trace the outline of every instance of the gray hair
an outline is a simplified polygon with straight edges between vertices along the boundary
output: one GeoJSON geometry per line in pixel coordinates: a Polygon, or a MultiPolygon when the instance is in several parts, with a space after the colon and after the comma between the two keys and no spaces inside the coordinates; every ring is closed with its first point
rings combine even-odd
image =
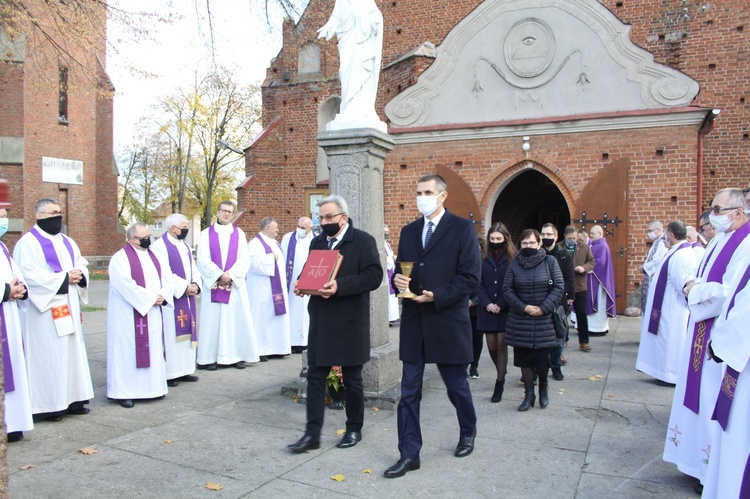
{"type": "Polygon", "coordinates": [[[715,197],[725,192],[729,195],[727,200],[730,207],[733,206],[740,208],[745,212],[749,211],[748,210],[748,205],[745,197],[742,192],[742,189],[736,188],[726,188],[718,191],[715,197]]]}
{"type": "Polygon", "coordinates": [[[148,228],[148,225],[142,222],[135,222],[127,228],[126,235],[126,240],[130,240],[134,235],[135,230],[139,227],[143,227],[148,228]]]}
{"type": "Polygon", "coordinates": [[[428,182],[434,180],[436,185],[436,187],[439,193],[443,192],[447,190],[447,184],[445,180],[441,175],[435,174],[428,174],[421,177],[417,182],[418,183],[428,182]]]}
{"type": "Polygon", "coordinates": [[[56,200],[51,198],[40,198],[35,204],[35,212],[40,212],[40,210],[49,204],[54,204],[60,206],[60,202],[56,200]]]}
{"type": "Polygon", "coordinates": [[[648,223],[647,228],[663,230],[663,226],[661,222],[657,220],[655,220],[648,223]]]}
{"type": "Polygon", "coordinates": [[[266,217],[261,221],[260,226],[260,230],[262,231],[269,225],[274,222],[278,223],[278,221],[273,217],[266,217]]]}
{"type": "Polygon", "coordinates": [[[316,204],[317,207],[321,207],[322,205],[330,203],[334,203],[337,207],[339,212],[347,215],[349,214],[347,202],[340,196],[336,195],[330,195],[319,200],[316,204]]]}
{"type": "Polygon", "coordinates": [[[189,222],[186,216],[182,214],[178,213],[174,213],[170,215],[165,219],[164,225],[168,231],[171,227],[175,226],[179,227],[180,224],[189,222]]]}

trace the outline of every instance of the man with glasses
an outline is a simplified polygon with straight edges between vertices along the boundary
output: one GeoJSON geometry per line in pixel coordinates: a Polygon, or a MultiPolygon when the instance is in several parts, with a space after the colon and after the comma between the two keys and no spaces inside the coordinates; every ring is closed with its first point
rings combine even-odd
{"type": "Polygon", "coordinates": [[[699,224],[699,232],[703,237],[707,245],[716,235],[716,230],[710,221],[710,211],[707,211],[700,215],[699,224]]]}
{"type": "Polygon", "coordinates": [[[709,218],[717,233],[706,249],[706,255],[698,267],[696,277],[685,284],[683,292],[687,298],[690,314],[685,345],[682,353],[665,444],[664,459],[675,464],[681,471],[702,481],[705,475],[709,458],[706,451],[712,442],[713,433],[721,428],[712,419],[722,379],[722,365],[707,361],[709,354],[707,346],[710,342],[712,329],[720,325],[726,318],[720,313],[725,302],[732,279],[743,270],[742,265],[750,251],[750,225],[746,211],[748,207],[741,189],[732,188],[719,191],[712,202],[709,218]]]}
{"type": "Polygon", "coordinates": [[[654,220],[647,225],[646,233],[648,238],[652,241],[652,245],[649,251],[645,262],[642,267],[642,272],[643,276],[641,290],[641,310],[645,311],[650,282],[654,277],[655,272],[667,252],[666,242],[661,222],[654,220]]]}
{"type": "Polygon", "coordinates": [[[75,241],[62,233],[64,214],[58,201],[44,197],[35,203],[36,225],[19,240],[14,249],[14,259],[20,268],[28,287],[30,304],[25,319],[25,342],[32,410],[34,414],[49,421],[60,421],[65,414],[78,415],[88,414],[91,410],[85,406],[94,395],[81,322],[81,303],[88,303],[88,261],[83,258],[75,241]]]}
{"type": "Polygon", "coordinates": [[[221,201],[218,206],[216,222],[202,232],[197,254],[197,265],[203,281],[201,308],[201,328],[197,352],[198,368],[215,371],[218,365],[233,366],[240,370],[245,368],[244,362],[259,362],[259,357],[246,283],[250,260],[246,238],[244,232],[232,224],[234,206],[231,201],[221,201]]]}
{"type": "Polygon", "coordinates": [[[301,353],[306,349],[308,342],[309,318],[308,308],[309,296],[298,296],[293,293],[294,282],[301,273],[308,256],[311,242],[315,236],[312,230],[312,220],[308,217],[301,217],[298,221],[296,229],[284,235],[281,244],[285,262],[285,272],[289,302],[289,313],[292,353],[301,353]]]}

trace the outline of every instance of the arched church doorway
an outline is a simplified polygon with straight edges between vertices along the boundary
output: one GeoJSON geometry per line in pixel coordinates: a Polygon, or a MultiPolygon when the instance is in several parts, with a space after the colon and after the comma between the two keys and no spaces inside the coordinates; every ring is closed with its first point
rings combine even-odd
{"type": "Polygon", "coordinates": [[[506,226],[516,244],[520,233],[527,228],[541,229],[542,225],[549,222],[557,226],[561,239],[565,226],[570,224],[571,218],[569,209],[562,193],[549,177],[536,170],[526,170],[518,175],[506,185],[500,193],[492,211],[491,223],[503,222],[506,226]]]}

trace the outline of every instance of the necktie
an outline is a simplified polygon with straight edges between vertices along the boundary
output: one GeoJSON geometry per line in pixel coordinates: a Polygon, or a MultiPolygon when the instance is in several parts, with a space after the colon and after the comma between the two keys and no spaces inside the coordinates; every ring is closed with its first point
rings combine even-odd
{"type": "Polygon", "coordinates": [[[333,246],[337,240],[336,238],[332,238],[328,240],[328,249],[332,249],[333,246]]]}
{"type": "Polygon", "coordinates": [[[425,237],[425,241],[424,245],[425,247],[428,245],[429,241],[432,236],[433,232],[434,223],[430,221],[428,225],[427,231],[425,237]]]}

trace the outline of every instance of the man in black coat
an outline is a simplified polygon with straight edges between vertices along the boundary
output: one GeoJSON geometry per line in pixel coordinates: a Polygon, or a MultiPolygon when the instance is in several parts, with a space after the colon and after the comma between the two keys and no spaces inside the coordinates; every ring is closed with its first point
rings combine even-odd
{"type": "MultiPolygon", "coordinates": [[[[308,356],[307,423],[304,436],[298,441],[288,446],[293,453],[300,453],[320,447],[320,436],[324,418],[325,398],[325,380],[332,366],[342,366],[347,420],[345,433],[337,447],[346,448],[356,445],[362,438],[361,432],[364,418],[364,398],[362,378],[362,367],[370,359],[370,292],[382,285],[383,271],[375,239],[371,235],[354,228],[348,217],[347,201],[338,196],[329,196],[318,201],[322,233],[311,241],[310,250],[331,249],[339,250],[343,258],[337,277],[324,285],[320,296],[311,296],[308,309],[310,315],[308,345],[308,356]]],[[[295,293],[300,293],[295,286],[295,293]]]]}
{"type": "MultiPolygon", "coordinates": [[[[567,312],[570,305],[574,302],[575,296],[574,266],[572,257],[567,251],[557,246],[558,231],[555,225],[546,222],[541,229],[542,244],[547,254],[555,257],[561,270],[564,282],[564,290],[561,302],[567,312]]],[[[562,352],[567,338],[559,339],[559,346],[551,351],[550,360],[553,379],[560,381],[564,379],[562,371],[562,352]]]]}
{"type": "Polygon", "coordinates": [[[418,296],[412,300],[403,299],[400,332],[400,355],[403,365],[400,400],[397,412],[400,460],[384,472],[384,476],[391,478],[403,476],[406,472],[420,468],[419,455],[422,443],[419,415],[424,368],[426,363],[436,363],[447,389],[448,397],[456,409],[460,430],[459,442],[455,452],[456,457],[468,456],[473,451],[476,432],[476,417],[465,368],[472,359],[472,335],[468,304],[469,296],[475,292],[479,283],[481,261],[475,228],[471,222],[456,216],[444,209],[443,204],[447,198],[446,183],[440,175],[426,175],[417,182],[417,206],[424,217],[404,227],[399,238],[397,263],[393,283],[398,290],[408,288],[418,296]],[[414,267],[410,277],[403,275],[400,262],[414,262],[414,267]]]}

